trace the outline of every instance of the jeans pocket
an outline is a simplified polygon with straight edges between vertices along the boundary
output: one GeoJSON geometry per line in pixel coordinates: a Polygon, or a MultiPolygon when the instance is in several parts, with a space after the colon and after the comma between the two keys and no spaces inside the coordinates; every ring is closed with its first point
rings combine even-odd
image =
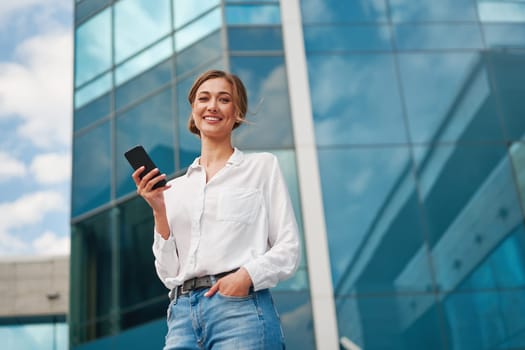
{"type": "Polygon", "coordinates": [[[239,302],[253,299],[253,293],[250,292],[248,295],[244,296],[230,296],[222,294],[220,291],[216,291],[218,292],[216,294],[221,298],[225,300],[235,302],[239,302]]]}

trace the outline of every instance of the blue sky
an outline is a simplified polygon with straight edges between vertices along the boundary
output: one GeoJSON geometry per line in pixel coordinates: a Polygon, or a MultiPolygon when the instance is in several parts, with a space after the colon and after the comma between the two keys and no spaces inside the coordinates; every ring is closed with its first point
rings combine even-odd
{"type": "Polygon", "coordinates": [[[70,202],[73,53],[73,0],[18,0],[0,2],[0,257],[11,256],[29,256],[55,254],[69,254],[69,224],[70,202]]]}

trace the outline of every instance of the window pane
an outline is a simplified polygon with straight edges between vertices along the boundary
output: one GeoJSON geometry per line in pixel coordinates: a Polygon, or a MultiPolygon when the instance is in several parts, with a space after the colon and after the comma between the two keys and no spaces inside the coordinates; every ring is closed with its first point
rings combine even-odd
{"type": "Polygon", "coordinates": [[[373,25],[357,25],[353,26],[337,25],[309,25],[304,27],[305,48],[307,52],[320,51],[346,51],[391,50],[391,36],[389,27],[385,25],[371,26],[373,25]]]}
{"type": "MultiPolygon", "coordinates": [[[[427,220],[429,244],[435,270],[437,282],[442,290],[455,290],[481,263],[491,264],[491,260],[498,260],[498,244],[524,222],[514,183],[511,166],[504,145],[493,144],[484,146],[464,145],[443,145],[432,147],[419,146],[414,148],[417,165],[417,174],[421,199],[427,220]],[[467,246],[457,242],[473,242],[467,246]]],[[[488,280],[483,287],[497,288],[488,280]]],[[[505,267],[496,274],[510,273],[505,267]]]]}
{"type": "Polygon", "coordinates": [[[131,177],[133,171],[123,154],[132,147],[138,144],[142,144],[151,157],[154,162],[162,173],[171,174],[175,171],[174,158],[174,125],[175,121],[172,114],[172,89],[168,88],[127,111],[117,116],[116,123],[116,166],[117,196],[119,197],[136,190],[136,187],[131,177]]]}
{"type": "Polygon", "coordinates": [[[93,81],[79,89],[75,93],[75,108],[80,108],[94,99],[102,95],[110,90],[112,86],[112,76],[110,71],[102,76],[93,81]]]}
{"type": "Polygon", "coordinates": [[[483,44],[478,24],[427,24],[423,25],[403,24],[395,26],[395,31],[397,46],[400,50],[415,50],[438,49],[483,49],[483,44]]]}
{"type": "Polygon", "coordinates": [[[75,110],[74,115],[74,131],[77,131],[91,124],[96,121],[101,119],[109,115],[111,106],[110,94],[106,94],[79,109],[75,110]]]}
{"type": "Polygon", "coordinates": [[[521,0],[478,0],[478,10],[481,21],[486,22],[525,22],[525,1],[521,0]]]}
{"type": "Polygon", "coordinates": [[[191,21],[212,8],[220,4],[220,0],[201,0],[197,2],[193,0],[174,0],[173,13],[175,28],[176,30],[191,21]]]}
{"type": "Polygon", "coordinates": [[[154,223],[151,209],[142,197],[136,197],[120,206],[120,245],[120,279],[123,284],[120,293],[120,306],[125,316],[123,320],[127,328],[128,324],[142,324],[164,316],[168,302],[167,295],[168,291],[159,279],[155,270],[154,259],[151,249],[153,242],[153,229],[154,223]],[[135,320],[128,320],[132,309],[135,320]]]}
{"type": "Polygon", "coordinates": [[[301,0],[302,16],[304,23],[341,23],[364,22],[375,22],[387,20],[386,9],[386,5],[384,0],[371,1],[369,0],[354,0],[350,1],[330,0],[319,1],[317,0],[301,0]]]}
{"type": "Polygon", "coordinates": [[[86,18],[90,16],[100,9],[107,5],[111,3],[111,0],[86,0],[88,1],[83,1],[79,3],[75,6],[75,22],[78,23],[86,18]]]}
{"type": "Polygon", "coordinates": [[[525,349],[525,336],[523,332],[525,328],[525,314],[521,310],[525,310],[525,292],[521,290],[487,291],[444,295],[443,308],[446,333],[445,336],[450,342],[448,349],[488,349],[525,349]]]}
{"type": "Polygon", "coordinates": [[[169,57],[172,55],[172,41],[170,36],[160,42],[117,67],[115,71],[115,76],[116,84],[119,85],[133,77],[169,57]]]}
{"type": "Polygon", "coordinates": [[[75,34],[75,87],[79,86],[111,67],[111,8],[108,8],[77,28],[75,34]]]}
{"type": "Polygon", "coordinates": [[[310,300],[308,291],[294,292],[288,292],[274,291],[272,295],[275,303],[276,308],[280,316],[283,330],[285,337],[285,341],[286,349],[314,350],[315,346],[314,333],[312,329],[313,320],[310,300]]]}
{"type": "Polygon", "coordinates": [[[132,103],[155,90],[170,82],[172,78],[172,60],[166,60],[166,61],[151,69],[128,81],[115,89],[115,99],[116,109],[118,110],[132,103]]]}
{"type": "Polygon", "coordinates": [[[236,6],[228,5],[226,8],[226,22],[233,25],[244,24],[280,24],[281,21],[280,16],[280,10],[278,6],[268,5],[252,5],[236,6]]]}
{"type": "Polygon", "coordinates": [[[318,154],[331,264],[335,296],[372,293],[421,292],[432,291],[434,287],[431,276],[418,201],[409,149],[404,147],[396,147],[382,148],[376,146],[372,148],[339,148],[319,149],[318,154]]]}
{"type": "Polygon", "coordinates": [[[176,68],[176,73],[178,77],[185,74],[199,66],[210,63],[210,61],[215,61],[222,56],[222,44],[220,31],[218,30],[207,36],[183,50],[175,56],[176,68]]]}
{"type": "Polygon", "coordinates": [[[232,72],[238,75],[245,85],[248,95],[248,112],[246,118],[247,122],[233,132],[234,144],[243,149],[280,148],[293,147],[293,134],[291,122],[291,114],[289,102],[287,80],[283,56],[255,57],[231,56],[230,63],[232,72]]]}
{"type": "Polygon", "coordinates": [[[113,250],[110,212],[106,211],[95,216],[73,225],[71,239],[71,275],[72,281],[71,306],[75,309],[69,321],[73,337],[71,341],[73,345],[88,341],[109,333],[111,328],[107,319],[112,307],[111,303],[114,277],[112,267],[113,250]],[[99,326],[106,325],[106,329],[99,326]]]}
{"type": "Polygon", "coordinates": [[[170,9],[170,4],[169,0],[158,0],[154,1],[146,0],[127,0],[118,2],[114,5],[115,9],[115,60],[117,64],[129,56],[157,40],[169,32],[171,28],[170,9]]]}
{"type": "Polygon", "coordinates": [[[392,55],[310,55],[308,59],[309,79],[317,145],[325,145],[406,142],[405,128],[393,59],[392,55]]]}
{"type": "Polygon", "coordinates": [[[75,137],[73,141],[73,157],[72,212],[72,218],[109,202],[110,198],[111,168],[111,158],[110,135],[109,122],[105,122],[83,134],[75,137]]]}
{"type": "Polygon", "coordinates": [[[389,0],[392,17],[393,21],[398,22],[438,21],[477,21],[476,0],[442,0],[438,1],[432,0],[389,0]]]}
{"type": "Polygon", "coordinates": [[[525,48],[525,24],[484,24],[483,27],[485,39],[487,47],[492,49],[511,48],[525,48]]]}
{"type": "Polygon", "coordinates": [[[488,58],[492,71],[491,77],[494,85],[499,104],[498,106],[501,111],[507,140],[525,140],[525,98],[525,87],[523,80],[525,69],[525,52],[518,50],[512,51],[498,50],[488,52],[488,58]]]}
{"type": "MultiPolygon", "coordinates": [[[[336,298],[336,308],[341,342],[349,345],[353,343],[353,347],[348,346],[348,349],[367,349],[411,350],[415,349],[436,350],[446,349],[442,335],[440,315],[441,311],[433,295],[414,295],[410,296],[365,297],[357,298],[336,298]]],[[[474,348],[460,348],[465,349],[474,350],[474,348]]]]}
{"type": "Polygon", "coordinates": [[[228,27],[228,47],[230,51],[248,51],[253,50],[257,51],[268,50],[283,50],[283,45],[281,27],[259,27],[255,28],[245,27],[228,27]]]}
{"type": "Polygon", "coordinates": [[[194,43],[221,27],[222,22],[221,9],[217,8],[196,21],[175,32],[175,51],[179,52],[194,43]]]}
{"type": "Polygon", "coordinates": [[[503,136],[496,108],[496,102],[489,80],[487,69],[486,58],[477,54],[463,53],[448,53],[446,54],[405,54],[399,55],[400,72],[402,78],[407,112],[412,140],[416,142],[443,142],[460,141],[501,140],[503,136]]]}

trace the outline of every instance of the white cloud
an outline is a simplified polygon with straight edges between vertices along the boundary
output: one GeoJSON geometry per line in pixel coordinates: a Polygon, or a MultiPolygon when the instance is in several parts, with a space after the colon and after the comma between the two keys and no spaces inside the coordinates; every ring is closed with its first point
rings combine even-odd
{"type": "Polygon", "coordinates": [[[23,227],[36,224],[42,221],[45,216],[49,213],[60,212],[68,212],[68,207],[64,197],[61,193],[54,191],[41,191],[25,195],[13,202],[0,203],[0,212],[2,215],[2,219],[0,222],[0,238],[2,232],[7,232],[11,229],[23,227]]]}
{"type": "Polygon", "coordinates": [[[33,239],[32,245],[36,254],[41,255],[69,255],[70,251],[70,238],[66,236],[62,237],[57,236],[56,234],[50,231],[45,231],[43,234],[34,240],[33,239]]]}
{"type": "Polygon", "coordinates": [[[59,32],[54,32],[32,37],[18,45],[15,54],[19,62],[0,62],[0,118],[16,115],[23,120],[17,131],[18,135],[31,142],[38,147],[48,148],[70,144],[71,123],[72,67],[72,36],[69,31],[63,30],[59,32]]]}
{"type": "Polygon", "coordinates": [[[69,181],[71,174],[71,158],[70,154],[65,154],[50,153],[38,155],[34,158],[30,167],[36,181],[42,184],[55,184],[69,181]]]}
{"type": "Polygon", "coordinates": [[[4,152],[0,152],[0,182],[3,182],[13,178],[24,176],[26,173],[26,167],[24,163],[14,158],[8,154],[4,152]]]}

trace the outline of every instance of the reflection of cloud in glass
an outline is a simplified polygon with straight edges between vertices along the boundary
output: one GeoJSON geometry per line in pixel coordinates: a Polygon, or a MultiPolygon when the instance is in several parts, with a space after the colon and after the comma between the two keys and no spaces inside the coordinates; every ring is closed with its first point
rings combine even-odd
{"type": "Polygon", "coordinates": [[[181,29],[175,32],[175,51],[180,53],[180,51],[211,33],[220,27],[222,22],[221,9],[217,8],[196,21],[181,29]]]}
{"type": "Polygon", "coordinates": [[[385,0],[354,0],[350,1],[328,0],[303,0],[301,3],[302,13],[304,18],[307,23],[323,23],[352,22],[377,21],[386,20],[386,11],[385,0]]]}
{"type": "Polygon", "coordinates": [[[118,63],[144,47],[158,39],[170,31],[170,5],[168,0],[159,0],[155,1],[145,0],[127,0],[118,2],[114,5],[115,9],[115,61],[118,63]]]}
{"type": "Polygon", "coordinates": [[[111,37],[110,32],[111,24],[110,9],[106,9],[83,24],[76,29],[75,61],[76,70],[75,75],[75,86],[79,86],[103,71],[110,68],[111,64],[111,37]]]}
{"type": "Polygon", "coordinates": [[[144,71],[170,56],[172,53],[172,44],[171,37],[168,37],[147,50],[139,54],[118,67],[115,69],[115,76],[116,84],[118,85],[130,79],[136,75],[144,71]]]}
{"type": "Polygon", "coordinates": [[[389,0],[392,14],[392,19],[396,22],[433,21],[446,21],[477,20],[476,10],[474,6],[474,1],[470,0],[442,0],[438,1],[432,0],[389,0]]]}
{"type": "Polygon", "coordinates": [[[312,55],[308,59],[309,76],[317,142],[322,145],[376,142],[406,142],[399,95],[397,91],[397,87],[392,55],[347,55],[316,56],[312,55]]]}
{"type": "Polygon", "coordinates": [[[525,21],[525,2],[513,0],[478,0],[478,10],[481,21],[486,22],[521,22],[525,21]]]}
{"type": "Polygon", "coordinates": [[[281,21],[279,7],[274,5],[254,5],[236,6],[228,5],[226,8],[226,23],[235,25],[242,24],[279,24],[281,21]]]}
{"type": "Polygon", "coordinates": [[[112,75],[110,71],[102,76],[91,82],[75,92],[75,108],[79,108],[83,106],[94,99],[100,96],[111,89],[112,85],[112,80],[111,82],[112,75]]]}
{"type": "Polygon", "coordinates": [[[247,117],[247,124],[242,126],[234,134],[235,144],[242,148],[278,147],[287,147],[291,146],[292,140],[291,120],[286,78],[286,74],[284,64],[280,64],[272,68],[267,76],[262,79],[256,76],[257,71],[240,70],[238,73],[248,89],[248,94],[252,96],[251,101],[256,97],[260,99],[250,108],[247,117]]]}
{"type": "Polygon", "coordinates": [[[173,13],[175,28],[179,28],[213,7],[219,4],[221,2],[218,0],[199,0],[198,2],[194,0],[174,0],[173,13]]]}

